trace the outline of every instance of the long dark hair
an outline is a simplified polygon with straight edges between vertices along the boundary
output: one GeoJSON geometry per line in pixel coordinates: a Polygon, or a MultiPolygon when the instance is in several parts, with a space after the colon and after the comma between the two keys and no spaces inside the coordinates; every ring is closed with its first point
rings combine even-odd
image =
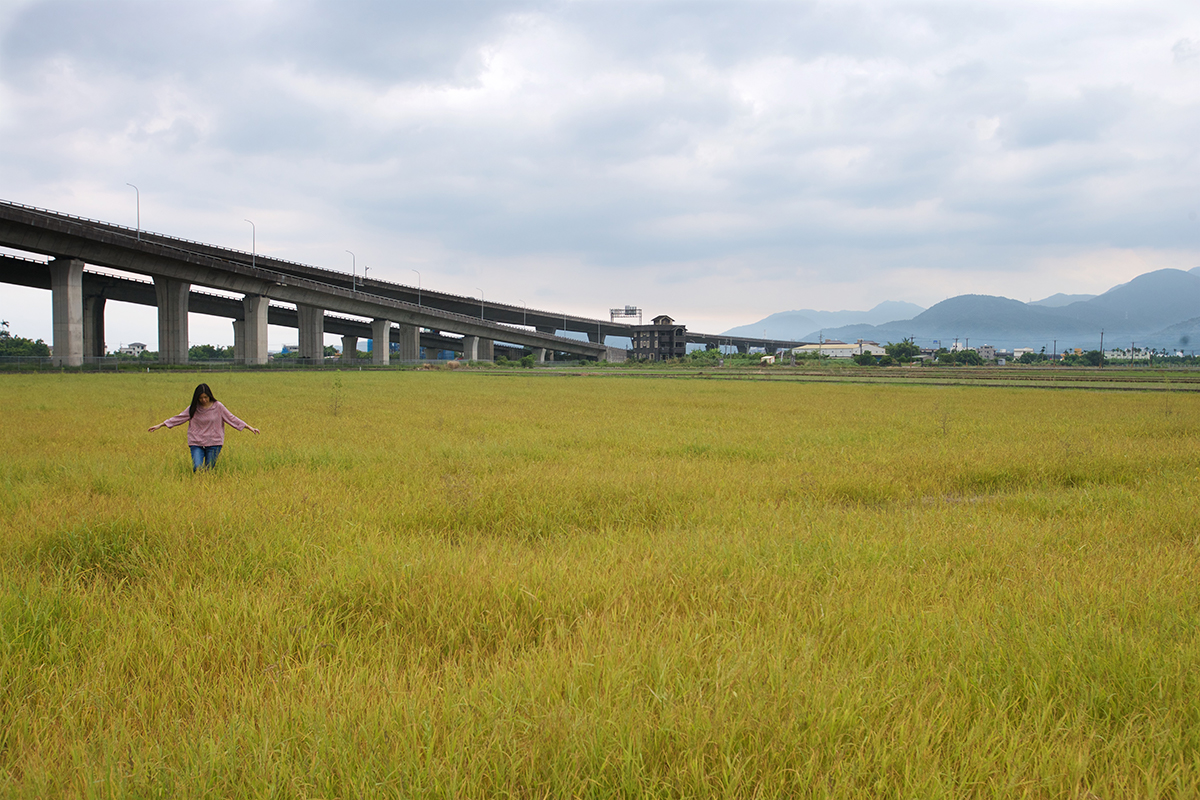
{"type": "Polygon", "coordinates": [[[201,394],[205,394],[209,397],[211,402],[215,403],[216,399],[207,383],[201,383],[195,389],[189,409],[189,419],[193,418],[199,403],[199,398],[201,394]]]}

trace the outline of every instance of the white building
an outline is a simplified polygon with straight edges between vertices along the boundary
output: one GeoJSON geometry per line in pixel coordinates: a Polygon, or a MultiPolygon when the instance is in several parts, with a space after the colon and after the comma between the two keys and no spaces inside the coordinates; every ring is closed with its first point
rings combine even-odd
{"type": "Polygon", "coordinates": [[[798,356],[813,353],[832,358],[851,358],[862,353],[867,353],[877,356],[886,355],[886,350],[875,342],[860,341],[852,344],[839,342],[825,342],[818,344],[803,345],[795,348],[791,351],[798,356]]]}
{"type": "Polygon", "coordinates": [[[146,343],[137,342],[133,342],[119,348],[119,354],[136,357],[140,356],[142,352],[146,351],[147,347],[146,343]]]}

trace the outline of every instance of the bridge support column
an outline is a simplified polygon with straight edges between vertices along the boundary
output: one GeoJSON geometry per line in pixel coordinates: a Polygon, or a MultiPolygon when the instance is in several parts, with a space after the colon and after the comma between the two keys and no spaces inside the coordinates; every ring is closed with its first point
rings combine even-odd
{"type": "Polygon", "coordinates": [[[82,284],[83,262],[77,259],[56,258],[50,261],[52,297],[53,353],[54,363],[61,366],[82,366],[84,351],[83,299],[82,284]]]}
{"type": "Polygon", "coordinates": [[[748,344],[737,344],[736,347],[738,353],[743,354],[748,354],[750,349],[748,344]]]}
{"type": "Polygon", "coordinates": [[[605,335],[599,331],[594,332],[588,332],[588,341],[593,343],[604,344],[605,340],[605,335]]]}
{"type": "Polygon", "coordinates": [[[463,350],[463,359],[469,361],[476,361],[480,359],[479,351],[480,349],[480,337],[474,336],[465,336],[462,338],[463,350]]]}
{"type": "Polygon", "coordinates": [[[537,363],[545,363],[546,359],[546,348],[534,348],[533,353],[535,357],[537,363]]]}
{"type": "Polygon", "coordinates": [[[324,309],[317,307],[297,304],[299,331],[299,346],[300,358],[319,364],[323,362],[324,354],[324,309]]]}
{"type": "Polygon", "coordinates": [[[106,353],[106,346],[104,334],[104,315],[106,300],[103,296],[93,295],[83,299],[83,357],[103,357],[106,353]]]}
{"type": "Polygon", "coordinates": [[[391,321],[386,319],[374,319],[371,324],[372,328],[372,363],[376,365],[387,366],[390,362],[391,321]]]}
{"type": "Polygon", "coordinates": [[[414,361],[420,359],[420,326],[401,324],[399,328],[399,346],[398,359],[402,361],[414,361]]]}
{"type": "Polygon", "coordinates": [[[243,341],[241,355],[237,355],[237,323],[235,323],[235,358],[242,360],[249,365],[266,365],[268,358],[268,337],[267,326],[269,306],[268,297],[261,295],[246,295],[243,299],[243,303],[245,319],[243,323],[242,336],[243,341]]]}
{"type": "Polygon", "coordinates": [[[234,319],[232,323],[234,337],[233,354],[236,363],[245,363],[245,330],[246,324],[244,320],[238,320],[234,319]]]}
{"type": "Polygon", "coordinates": [[[155,276],[154,280],[158,309],[158,335],[159,363],[170,364],[186,364],[188,360],[188,301],[191,283],[170,278],[155,276]]]}
{"type": "Polygon", "coordinates": [[[487,361],[494,361],[494,341],[490,339],[481,339],[479,340],[478,353],[478,360],[487,361]]]}
{"type": "Polygon", "coordinates": [[[341,359],[344,361],[350,361],[357,358],[358,337],[353,335],[342,335],[342,352],[341,359]]]}

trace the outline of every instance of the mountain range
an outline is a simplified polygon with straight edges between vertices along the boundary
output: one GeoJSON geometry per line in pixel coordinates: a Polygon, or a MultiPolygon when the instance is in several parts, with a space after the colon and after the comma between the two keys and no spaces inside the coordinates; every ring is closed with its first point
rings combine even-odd
{"type": "Polygon", "coordinates": [[[831,339],[852,342],[861,339],[884,343],[910,337],[923,346],[950,346],[955,340],[1000,348],[1029,347],[1096,349],[1103,331],[1105,349],[1135,346],[1187,351],[1200,346],[1200,266],[1188,271],[1167,269],[1146,273],[1097,296],[1060,294],[1028,303],[992,295],[963,295],[950,298],[924,310],[912,304],[888,301],[866,312],[821,312],[808,310],[774,313],[759,322],[731,329],[727,334],[804,341],[831,339]],[[898,312],[910,315],[906,319],[893,315],[898,312]]]}

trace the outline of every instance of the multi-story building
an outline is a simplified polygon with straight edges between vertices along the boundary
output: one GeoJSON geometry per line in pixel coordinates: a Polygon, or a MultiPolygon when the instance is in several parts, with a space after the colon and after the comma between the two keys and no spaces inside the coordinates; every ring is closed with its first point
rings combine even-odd
{"type": "Polygon", "coordinates": [[[654,317],[650,325],[632,326],[631,355],[635,359],[654,361],[660,361],[676,358],[682,358],[686,353],[686,326],[675,324],[673,319],[665,315],[654,317]]]}

